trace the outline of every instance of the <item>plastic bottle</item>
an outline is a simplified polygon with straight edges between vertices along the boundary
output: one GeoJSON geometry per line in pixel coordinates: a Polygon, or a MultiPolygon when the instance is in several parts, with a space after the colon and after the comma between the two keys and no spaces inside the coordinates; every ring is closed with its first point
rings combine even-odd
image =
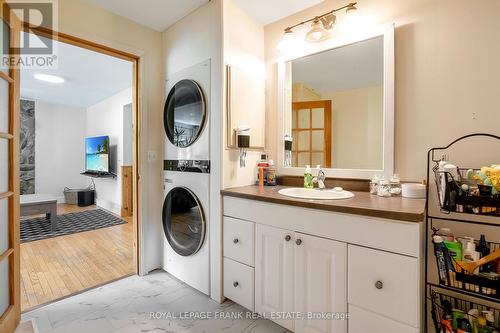
{"type": "Polygon", "coordinates": [[[310,167],[310,165],[307,165],[305,170],[304,177],[304,187],[308,189],[313,189],[314,186],[313,181],[312,171],[310,167]]]}
{"type": "MultiPolygon", "coordinates": [[[[481,234],[479,243],[477,247],[476,246],[476,251],[480,253],[481,254],[481,258],[486,256],[490,254],[490,250],[484,234],[481,234]]],[[[491,262],[481,266],[479,269],[480,272],[491,272],[493,269],[493,263],[491,262]]]]}
{"type": "Polygon", "coordinates": [[[266,185],[269,186],[275,186],[277,185],[276,176],[276,168],[274,164],[274,162],[271,158],[271,160],[269,160],[269,165],[267,175],[267,180],[266,185]]]}
{"type": "Polygon", "coordinates": [[[264,153],[261,154],[261,158],[257,163],[257,178],[258,182],[261,187],[265,185],[266,185],[267,179],[267,173],[269,165],[267,161],[267,155],[264,153]]]}

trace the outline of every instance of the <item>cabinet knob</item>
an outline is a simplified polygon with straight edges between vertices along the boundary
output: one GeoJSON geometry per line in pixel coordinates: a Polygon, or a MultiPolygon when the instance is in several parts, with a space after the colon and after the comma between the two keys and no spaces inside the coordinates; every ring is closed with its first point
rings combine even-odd
{"type": "Polygon", "coordinates": [[[376,289],[380,289],[379,290],[383,288],[383,282],[381,281],[376,281],[375,284],[376,289]]]}
{"type": "Polygon", "coordinates": [[[239,239],[238,238],[234,238],[233,241],[234,245],[235,244],[239,243],[239,239]]]}
{"type": "Polygon", "coordinates": [[[235,288],[239,286],[239,284],[236,280],[234,283],[233,281],[233,287],[235,287],[235,288]]]}
{"type": "Polygon", "coordinates": [[[301,239],[297,239],[296,242],[297,245],[301,245],[302,244],[302,240],[301,239]]]}
{"type": "Polygon", "coordinates": [[[285,241],[287,241],[287,242],[291,240],[291,236],[290,235],[286,235],[285,237],[285,241]]]}

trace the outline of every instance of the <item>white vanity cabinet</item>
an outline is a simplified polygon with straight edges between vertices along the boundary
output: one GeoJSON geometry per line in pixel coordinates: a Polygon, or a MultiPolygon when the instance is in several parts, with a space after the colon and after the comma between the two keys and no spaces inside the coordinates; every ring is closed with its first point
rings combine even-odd
{"type": "Polygon", "coordinates": [[[347,323],[346,318],[331,319],[322,317],[323,315],[342,316],[347,313],[346,282],[347,247],[345,243],[299,233],[295,233],[295,246],[294,274],[295,284],[295,311],[312,316],[295,321],[295,332],[308,333],[335,333],[346,332],[347,323]]]}
{"type": "MultiPolygon", "coordinates": [[[[288,230],[283,229],[261,224],[256,224],[255,231],[256,235],[255,242],[255,311],[270,316],[274,313],[294,312],[294,252],[295,248],[294,237],[294,233],[288,230]]],[[[293,331],[294,324],[293,319],[281,318],[275,318],[276,322],[289,330],[293,331]]]]}
{"type": "MultiPolygon", "coordinates": [[[[255,229],[256,233],[255,292],[255,311],[270,316],[277,313],[290,313],[297,312],[305,314],[336,313],[346,313],[346,272],[347,244],[265,225],[257,224],[255,229]]],[[[345,332],[345,321],[325,320],[312,316],[308,318],[302,318],[298,320],[287,318],[278,318],[274,320],[287,329],[297,332],[345,332]]]]}
{"type": "Polygon", "coordinates": [[[422,248],[420,242],[423,224],[345,214],[225,196],[223,200],[224,218],[224,253],[224,296],[256,312],[268,315],[271,319],[289,330],[302,333],[364,333],[368,331],[376,333],[395,332],[414,333],[419,332],[422,320],[421,267],[422,248]],[[249,278],[237,277],[238,274],[253,274],[254,286],[246,286],[243,297],[235,292],[232,283],[238,279],[248,282],[249,278]],[[248,248],[239,249],[232,254],[230,250],[234,245],[235,229],[247,230],[244,242],[237,242],[241,247],[244,243],[248,248]],[[253,261],[249,261],[249,249],[254,251],[253,261]],[[252,302],[248,300],[250,293],[254,297],[252,302]],[[248,243],[253,238],[254,244],[248,243]],[[302,318],[295,318],[299,313],[302,318]]]}

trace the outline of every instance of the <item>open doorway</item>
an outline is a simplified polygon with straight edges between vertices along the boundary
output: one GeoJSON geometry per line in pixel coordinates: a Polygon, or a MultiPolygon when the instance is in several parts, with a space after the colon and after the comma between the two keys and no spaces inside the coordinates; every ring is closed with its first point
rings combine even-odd
{"type": "Polygon", "coordinates": [[[58,43],[58,69],[36,70],[21,67],[20,94],[20,196],[21,309],[24,311],[115,280],[137,273],[137,211],[136,161],[137,151],[136,124],[136,60],[74,40],[59,38],[58,43]]]}

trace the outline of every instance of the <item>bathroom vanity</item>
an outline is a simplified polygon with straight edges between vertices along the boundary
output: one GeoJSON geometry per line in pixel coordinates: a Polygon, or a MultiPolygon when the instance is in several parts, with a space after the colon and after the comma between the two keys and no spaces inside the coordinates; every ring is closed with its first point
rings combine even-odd
{"type": "Polygon", "coordinates": [[[284,186],[268,187],[261,190],[256,185],[223,190],[223,280],[224,296],[254,312],[261,314],[294,332],[381,332],[418,333],[422,325],[422,272],[423,252],[422,241],[425,199],[381,198],[365,192],[354,192],[354,198],[342,200],[318,200],[296,199],[283,196],[277,192],[284,186]]]}

